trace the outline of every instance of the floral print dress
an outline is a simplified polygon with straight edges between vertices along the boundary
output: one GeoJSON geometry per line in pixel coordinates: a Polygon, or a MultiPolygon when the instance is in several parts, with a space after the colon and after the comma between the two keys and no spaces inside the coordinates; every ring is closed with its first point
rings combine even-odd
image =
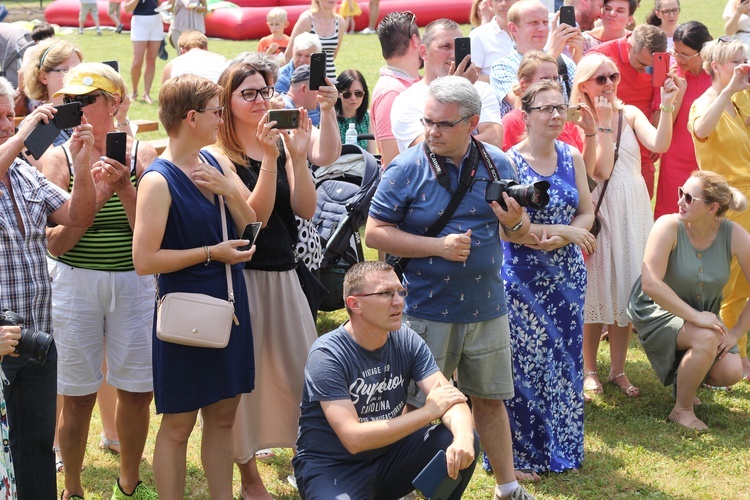
{"type": "MultiPolygon", "coordinates": [[[[581,250],[578,246],[570,244],[549,252],[503,241],[504,261],[502,271],[508,303],[513,359],[515,397],[506,402],[512,432],[515,469],[558,472],[581,467],[584,449],[582,355],[583,311],[587,276],[581,250]]],[[[508,153],[518,167],[519,183],[524,184],[544,180],[550,183],[550,203],[542,210],[527,209],[533,224],[571,224],[579,203],[573,162],[568,144],[556,140],[557,170],[549,177],[537,174],[514,147],[508,153]]]]}
{"type": "MultiPolygon", "coordinates": [[[[15,475],[12,460],[9,439],[9,433],[6,403],[1,390],[0,393],[0,438],[2,441],[2,447],[0,450],[0,500],[17,499],[15,475]]],[[[7,383],[4,373],[0,367],[0,383],[7,383]]]]}

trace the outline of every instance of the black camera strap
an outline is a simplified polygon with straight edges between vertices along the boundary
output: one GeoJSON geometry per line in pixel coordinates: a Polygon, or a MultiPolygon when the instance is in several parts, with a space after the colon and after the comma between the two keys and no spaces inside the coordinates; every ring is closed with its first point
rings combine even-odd
{"type": "MultiPolygon", "coordinates": [[[[429,160],[434,174],[440,185],[452,194],[450,201],[440,216],[426,231],[422,236],[429,237],[436,237],[447,224],[455,212],[465,193],[471,187],[479,165],[480,153],[494,180],[499,180],[498,172],[491,158],[482,144],[472,136],[471,139],[469,155],[465,164],[461,171],[457,188],[454,192],[450,186],[450,179],[446,171],[446,162],[444,157],[434,154],[428,147],[426,142],[423,143],[424,151],[429,160]]],[[[391,258],[389,262],[397,268],[397,272],[401,275],[411,258],[401,258],[397,261],[391,258]]]]}

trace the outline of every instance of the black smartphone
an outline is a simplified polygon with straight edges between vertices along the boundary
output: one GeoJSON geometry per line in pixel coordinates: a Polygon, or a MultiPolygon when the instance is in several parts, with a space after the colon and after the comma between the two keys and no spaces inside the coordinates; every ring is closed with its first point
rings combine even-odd
{"type": "Polygon", "coordinates": [[[46,123],[40,121],[23,142],[27,149],[27,154],[38,160],[47,150],[62,129],[71,128],[80,125],[82,114],[81,106],[80,102],[73,102],[56,106],[57,111],[53,119],[46,123]]]}
{"type": "Polygon", "coordinates": [[[326,55],[323,51],[319,53],[314,53],[311,55],[310,68],[310,73],[309,90],[318,90],[321,86],[325,86],[326,68],[326,55]]]}
{"type": "Polygon", "coordinates": [[[249,250],[255,242],[262,226],[262,222],[254,222],[247,225],[240,239],[248,240],[251,242],[247,245],[244,245],[236,248],[241,251],[245,251],[249,250]]]}
{"type": "Polygon", "coordinates": [[[560,14],[559,20],[559,24],[566,24],[574,28],[577,25],[575,17],[575,10],[573,6],[561,6],[559,10],[560,14]]]}
{"type": "Polygon", "coordinates": [[[278,129],[295,129],[299,127],[299,109],[284,109],[282,110],[270,110],[268,113],[268,121],[274,121],[278,122],[272,127],[278,129]]]}
{"type": "Polygon", "coordinates": [[[118,74],[119,72],[119,62],[116,60],[112,60],[108,61],[104,61],[101,63],[109,66],[114,69],[118,74]]]}
{"type": "Polygon", "coordinates": [[[440,450],[412,482],[413,486],[417,489],[427,498],[431,500],[439,500],[448,499],[462,479],[460,473],[455,480],[448,475],[447,468],[447,460],[445,451],[440,450]]]}
{"type": "Polygon", "coordinates": [[[458,67],[466,57],[471,55],[471,41],[470,37],[458,37],[454,39],[454,52],[455,66],[458,67]]]}
{"type": "Polygon", "coordinates": [[[117,161],[126,166],[127,133],[123,132],[108,132],[106,138],[106,151],[105,153],[107,157],[117,161]]]}

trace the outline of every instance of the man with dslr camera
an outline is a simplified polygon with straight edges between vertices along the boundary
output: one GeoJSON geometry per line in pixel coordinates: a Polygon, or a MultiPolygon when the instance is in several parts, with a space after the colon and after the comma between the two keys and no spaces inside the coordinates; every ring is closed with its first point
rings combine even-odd
{"type": "MultiPolygon", "coordinates": [[[[33,167],[18,157],[24,147],[24,140],[37,125],[49,122],[57,111],[50,104],[37,107],[25,120],[14,135],[14,88],[5,78],[0,79],[0,216],[0,308],[9,309],[24,319],[23,327],[28,333],[37,332],[51,333],[51,289],[46,260],[46,227],[48,223],[77,227],[87,227],[92,223],[95,212],[95,190],[89,166],[93,145],[92,127],[85,122],[75,128],[71,141],[71,151],[74,168],[74,187],[71,195],[50,183],[33,167]]],[[[1,366],[10,384],[4,386],[10,432],[10,443],[15,469],[18,497],[22,500],[54,499],[57,495],[54,455],[52,451],[55,423],[57,356],[53,342],[43,357],[44,346],[32,345],[18,356],[4,356],[1,366]]],[[[21,333],[20,326],[9,326],[6,321],[0,332],[21,333]]],[[[21,339],[21,345],[32,344],[31,340],[21,339]]]]}
{"type": "MultiPolygon", "coordinates": [[[[499,237],[518,242],[530,229],[529,217],[517,201],[501,193],[507,211],[496,201],[487,204],[484,193],[487,183],[496,179],[516,179],[515,167],[499,148],[478,142],[471,135],[479,120],[481,99],[475,87],[464,77],[447,76],[434,80],[429,87],[423,117],[425,142],[412,147],[395,158],[387,168],[372,200],[365,235],[367,246],[401,257],[399,265],[403,271],[403,282],[409,291],[404,310],[404,324],[414,330],[425,340],[446,378],[450,379],[457,369],[459,388],[471,398],[474,418],[481,442],[496,473],[495,498],[533,499],[515,480],[510,427],[503,400],[514,395],[507,309],[500,271],[503,256],[499,237]]],[[[410,387],[409,405],[424,406],[425,398],[416,387],[410,387]]]]}

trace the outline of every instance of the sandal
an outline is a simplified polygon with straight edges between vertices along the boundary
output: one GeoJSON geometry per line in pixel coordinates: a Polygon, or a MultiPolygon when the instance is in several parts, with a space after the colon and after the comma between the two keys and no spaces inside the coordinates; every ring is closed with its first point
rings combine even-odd
{"type": "Polygon", "coordinates": [[[627,397],[631,398],[640,397],[640,390],[635,386],[631,384],[626,387],[621,386],[620,384],[616,382],[618,378],[626,377],[626,374],[623,372],[615,376],[608,378],[608,382],[613,384],[617,386],[627,397]]]}
{"type": "Polygon", "coordinates": [[[275,453],[270,449],[260,449],[262,450],[258,450],[255,454],[256,458],[261,460],[268,459],[275,457],[275,453]]]}
{"type": "Polygon", "coordinates": [[[148,104],[152,104],[152,100],[148,94],[144,94],[142,100],[144,103],[148,104]]]}
{"type": "Polygon", "coordinates": [[[108,451],[116,455],[120,455],[120,442],[117,440],[112,440],[106,437],[106,435],[102,433],[99,445],[99,448],[103,450],[108,451]]]}
{"type": "Polygon", "coordinates": [[[598,377],[598,372],[596,371],[584,372],[584,391],[593,394],[603,394],[603,387],[599,381],[593,385],[588,387],[586,386],[585,382],[588,377],[598,377]]]}
{"type": "Polygon", "coordinates": [[[705,431],[709,429],[706,424],[696,417],[687,424],[680,422],[678,413],[673,409],[668,418],[668,420],[677,424],[687,429],[699,432],[705,431]]]}
{"type": "Polygon", "coordinates": [[[60,448],[58,447],[53,447],[53,451],[55,455],[55,465],[57,473],[64,472],[64,466],[61,454],[60,448]]]}

